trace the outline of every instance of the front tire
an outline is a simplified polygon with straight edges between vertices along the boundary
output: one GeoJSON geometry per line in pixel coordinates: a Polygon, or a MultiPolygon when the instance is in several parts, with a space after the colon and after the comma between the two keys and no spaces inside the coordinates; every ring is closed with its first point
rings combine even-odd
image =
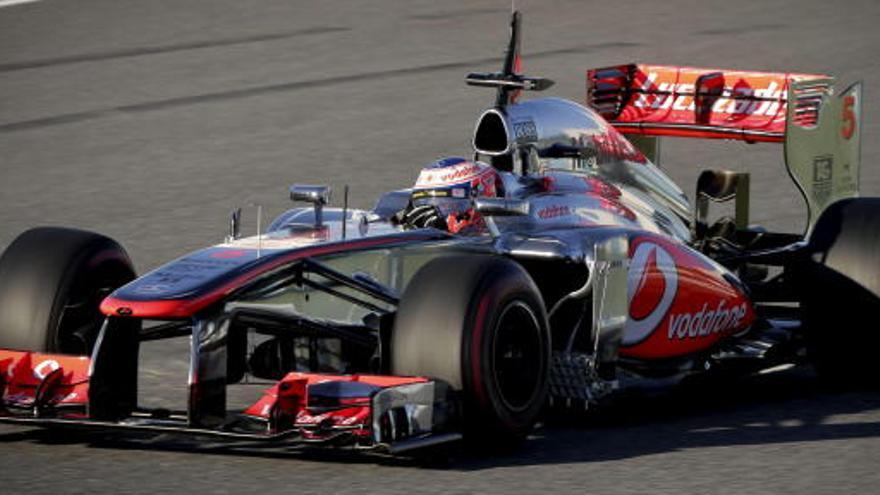
{"type": "Polygon", "coordinates": [[[533,426],[547,399],[550,358],[550,337],[545,309],[537,288],[529,275],[519,264],[505,258],[476,255],[437,258],[416,273],[403,295],[396,319],[392,339],[392,369],[394,374],[427,376],[445,381],[461,394],[463,409],[464,433],[471,438],[488,438],[514,441],[523,438],[533,426]]]}
{"type": "Polygon", "coordinates": [[[98,309],[101,301],[111,292],[136,277],[131,261],[122,247],[110,238],[94,233],[69,228],[41,227],[26,231],[13,241],[0,257],[0,348],[26,351],[78,355],[90,355],[104,317],[98,309]]]}

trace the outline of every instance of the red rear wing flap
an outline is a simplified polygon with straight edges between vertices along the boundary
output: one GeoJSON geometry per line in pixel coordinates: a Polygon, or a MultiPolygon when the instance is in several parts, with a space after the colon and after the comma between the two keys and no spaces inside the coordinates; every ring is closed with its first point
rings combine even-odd
{"type": "MultiPolygon", "coordinates": [[[[783,142],[785,137],[787,95],[790,81],[817,80],[815,90],[822,92],[829,90],[829,76],[804,74],[753,72],[640,64],[627,64],[617,66],[588,70],[587,75],[587,102],[622,133],[647,135],[727,139],[735,139],[753,142],[783,142]]],[[[817,119],[818,107],[806,105],[796,116],[799,124],[808,124],[817,119]]]]}

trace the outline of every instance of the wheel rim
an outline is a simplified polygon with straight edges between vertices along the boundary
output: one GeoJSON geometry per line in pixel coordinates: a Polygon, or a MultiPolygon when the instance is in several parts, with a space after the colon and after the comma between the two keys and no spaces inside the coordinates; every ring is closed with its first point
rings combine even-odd
{"type": "Polygon", "coordinates": [[[116,288],[127,282],[131,278],[121,273],[111,272],[94,275],[78,282],[75,289],[70,292],[71,297],[65,302],[57,323],[54,344],[56,352],[72,355],[90,355],[106,316],[99,311],[100,303],[116,288]]]}
{"type": "Polygon", "coordinates": [[[535,398],[540,392],[539,387],[545,362],[544,349],[545,345],[542,336],[541,327],[534,311],[525,302],[517,300],[510,303],[505,307],[496,321],[492,352],[492,369],[500,398],[507,408],[513,411],[522,411],[531,406],[535,398]]]}

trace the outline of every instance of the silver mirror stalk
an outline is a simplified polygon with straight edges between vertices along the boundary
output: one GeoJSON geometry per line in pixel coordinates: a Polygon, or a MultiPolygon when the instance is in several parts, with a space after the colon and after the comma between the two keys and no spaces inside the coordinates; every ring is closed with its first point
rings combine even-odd
{"type": "Polygon", "coordinates": [[[228,234],[226,238],[226,242],[228,243],[240,238],[241,234],[241,208],[236,208],[230,212],[229,223],[229,230],[228,234]]]}
{"type": "Polygon", "coordinates": [[[331,195],[331,187],[324,185],[307,185],[295,184],[289,187],[290,195],[290,199],[296,202],[305,202],[312,203],[314,207],[315,227],[319,228],[323,226],[323,206],[329,204],[331,195]]]}

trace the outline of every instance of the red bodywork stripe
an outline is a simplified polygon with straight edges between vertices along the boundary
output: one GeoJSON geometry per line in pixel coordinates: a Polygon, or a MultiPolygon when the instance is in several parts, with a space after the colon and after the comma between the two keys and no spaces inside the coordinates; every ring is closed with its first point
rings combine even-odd
{"type": "Polygon", "coordinates": [[[164,319],[187,318],[216,302],[244,284],[280,266],[300,259],[357,249],[386,246],[433,238],[433,236],[416,237],[408,236],[404,238],[384,238],[368,239],[349,243],[318,246],[292,252],[288,255],[279,257],[270,263],[260,266],[208,292],[189,299],[150,300],[143,301],[126,300],[111,296],[104,299],[100,306],[100,311],[107,316],[122,316],[127,317],[164,319]]]}

